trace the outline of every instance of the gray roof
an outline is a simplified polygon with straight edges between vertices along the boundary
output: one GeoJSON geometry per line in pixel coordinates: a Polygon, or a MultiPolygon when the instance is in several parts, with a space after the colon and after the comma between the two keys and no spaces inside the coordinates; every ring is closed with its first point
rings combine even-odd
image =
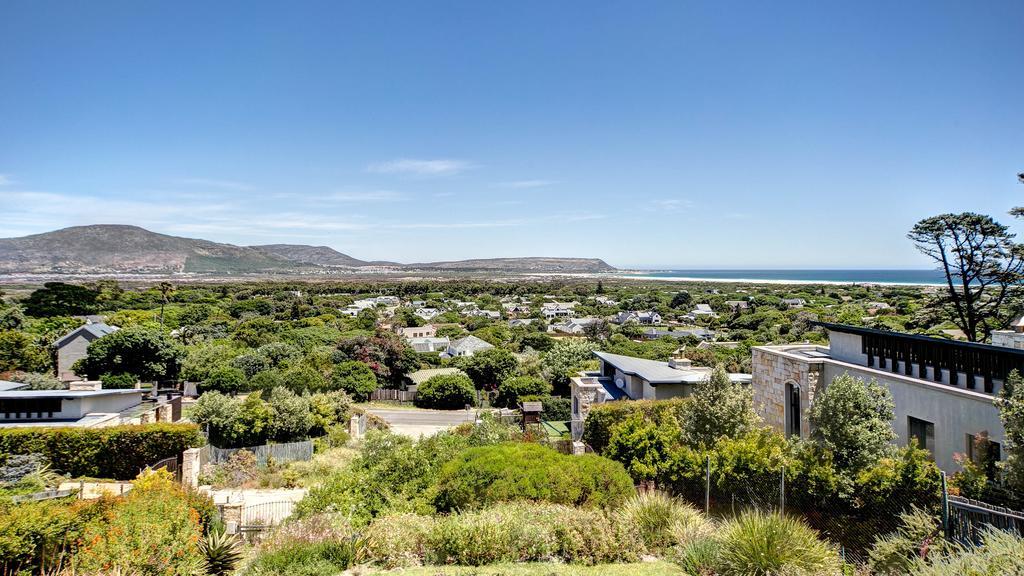
{"type": "Polygon", "coordinates": [[[0,392],[4,392],[18,389],[23,388],[28,385],[23,383],[1,380],[0,381],[0,392]]]}
{"type": "Polygon", "coordinates": [[[60,347],[80,334],[89,334],[85,337],[93,336],[91,339],[97,339],[109,334],[118,330],[118,328],[104,323],[89,323],[75,329],[54,342],[54,347],[60,347]]]}
{"type": "MultiPolygon", "coordinates": [[[[683,369],[674,368],[665,362],[614,354],[594,350],[594,355],[603,361],[613,366],[623,373],[636,376],[648,382],[652,385],[665,384],[696,384],[706,378],[711,372],[711,368],[698,367],[683,369]]],[[[730,380],[737,382],[750,382],[750,376],[745,374],[729,374],[730,380]]]]}
{"type": "Polygon", "coordinates": [[[451,349],[457,352],[474,351],[478,351],[493,348],[493,345],[473,335],[470,335],[463,338],[456,340],[451,343],[451,349]]]}
{"type": "Polygon", "coordinates": [[[686,329],[670,330],[649,328],[643,334],[656,337],[669,336],[676,338],[683,338],[689,336],[693,336],[701,339],[714,337],[715,333],[707,329],[701,328],[686,329]]]}

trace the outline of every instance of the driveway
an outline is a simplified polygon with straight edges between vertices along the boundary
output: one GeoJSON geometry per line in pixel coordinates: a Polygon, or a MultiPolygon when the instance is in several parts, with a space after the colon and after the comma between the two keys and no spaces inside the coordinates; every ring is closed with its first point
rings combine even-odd
{"type": "Polygon", "coordinates": [[[389,409],[373,408],[366,411],[386,420],[394,433],[417,438],[421,436],[431,436],[439,432],[467,422],[474,422],[477,414],[476,410],[437,410],[415,409],[389,409]]]}

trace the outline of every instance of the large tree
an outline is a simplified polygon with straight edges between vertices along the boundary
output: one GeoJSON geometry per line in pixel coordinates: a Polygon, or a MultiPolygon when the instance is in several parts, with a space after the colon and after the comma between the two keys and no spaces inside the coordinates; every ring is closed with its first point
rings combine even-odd
{"type": "Polygon", "coordinates": [[[32,292],[23,303],[27,314],[34,317],[69,316],[90,314],[96,311],[99,292],[86,287],[58,282],[46,282],[43,287],[32,292]]]}
{"type": "Polygon", "coordinates": [[[933,259],[944,273],[947,288],[942,304],[950,308],[953,323],[963,331],[969,341],[984,341],[991,331],[1007,321],[1014,311],[1004,306],[1014,289],[1021,283],[1024,266],[1020,246],[1014,242],[1014,234],[988,216],[972,213],[938,215],[922,220],[915,225],[908,235],[922,253],[933,259]]]}
{"type": "Polygon", "coordinates": [[[1024,379],[1018,371],[1013,370],[1007,378],[996,402],[1005,431],[1005,447],[1009,457],[1003,464],[1010,485],[1016,489],[1024,491],[1024,379]]]}
{"type": "Polygon", "coordinates": [[[867,382],[844,373],[833,380],[823,391],[818,393],[811,408],[809,417],[814,429],[814,437],[819,444],[833,453],[835,463],[840,469],[854,471],[861,470],[874,463],[885,454],[895,436],[891,426],[894,415],[894,404],[889,390],[873,380],[867,382]]]}
{"type": "Polygon", "coordinates": [[[79,374],[85,374],[91,379],[97,379],[104,374],[133,374],[142,381],[165,380],[172,380],[178,377],[183,354],[181,349],[165,335],[159,331],[137,326],[116,331],[92,342],[87,349],[87,356],[73,364],[73,370],[79,374]]]}
{"type": "Polygon", "coordinates": [[[690,401],[690,405],[681,424],[685,435],[689,441],[702,446],[712,446],[722,437],[737,437],[754,429],[758,423],[758,417],[753,407],[753,397],[751,388],[747,385],[732,381],[723,366],[719,365],[704,379],[695,386],[690,401]]]}

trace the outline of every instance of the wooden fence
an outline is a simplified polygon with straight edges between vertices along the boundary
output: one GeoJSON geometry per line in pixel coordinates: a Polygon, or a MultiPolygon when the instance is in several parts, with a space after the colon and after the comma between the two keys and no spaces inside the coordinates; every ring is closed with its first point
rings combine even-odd
{"type": "Polygon", "coordinates": [[[370,396],[370,401],[388,401],[405,403],[408,402],[413,402],[416,396],[416,391],[410,391],[380,388],[372,392],[370,396]]]}
{"type": "Polygon", "coordinates": [[[251,447],[227,449],[209,446],[209,462],[213,464],[219,464],[227,461],[234,453],[245,450],[255,454],[258,464],[265,465],[269,457],[277,463],[296,461],[309,461],[313,455],[313,441],[307,440],[298,442],[264,445],[251,447]]]}

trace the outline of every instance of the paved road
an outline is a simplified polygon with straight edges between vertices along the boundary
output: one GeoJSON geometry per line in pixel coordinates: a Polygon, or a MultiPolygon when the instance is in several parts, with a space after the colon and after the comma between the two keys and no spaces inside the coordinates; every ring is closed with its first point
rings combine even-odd
{"type": "Polygon", "coordinates": [[[430,436],[449,428],[457,426],[462,423],[475,421],[477,411],[455,410],[395,409],[386,409],[372,408],[369,412],[384,419],[390,426],[393,432],[415,438],[422,436],[430,436]]]}

